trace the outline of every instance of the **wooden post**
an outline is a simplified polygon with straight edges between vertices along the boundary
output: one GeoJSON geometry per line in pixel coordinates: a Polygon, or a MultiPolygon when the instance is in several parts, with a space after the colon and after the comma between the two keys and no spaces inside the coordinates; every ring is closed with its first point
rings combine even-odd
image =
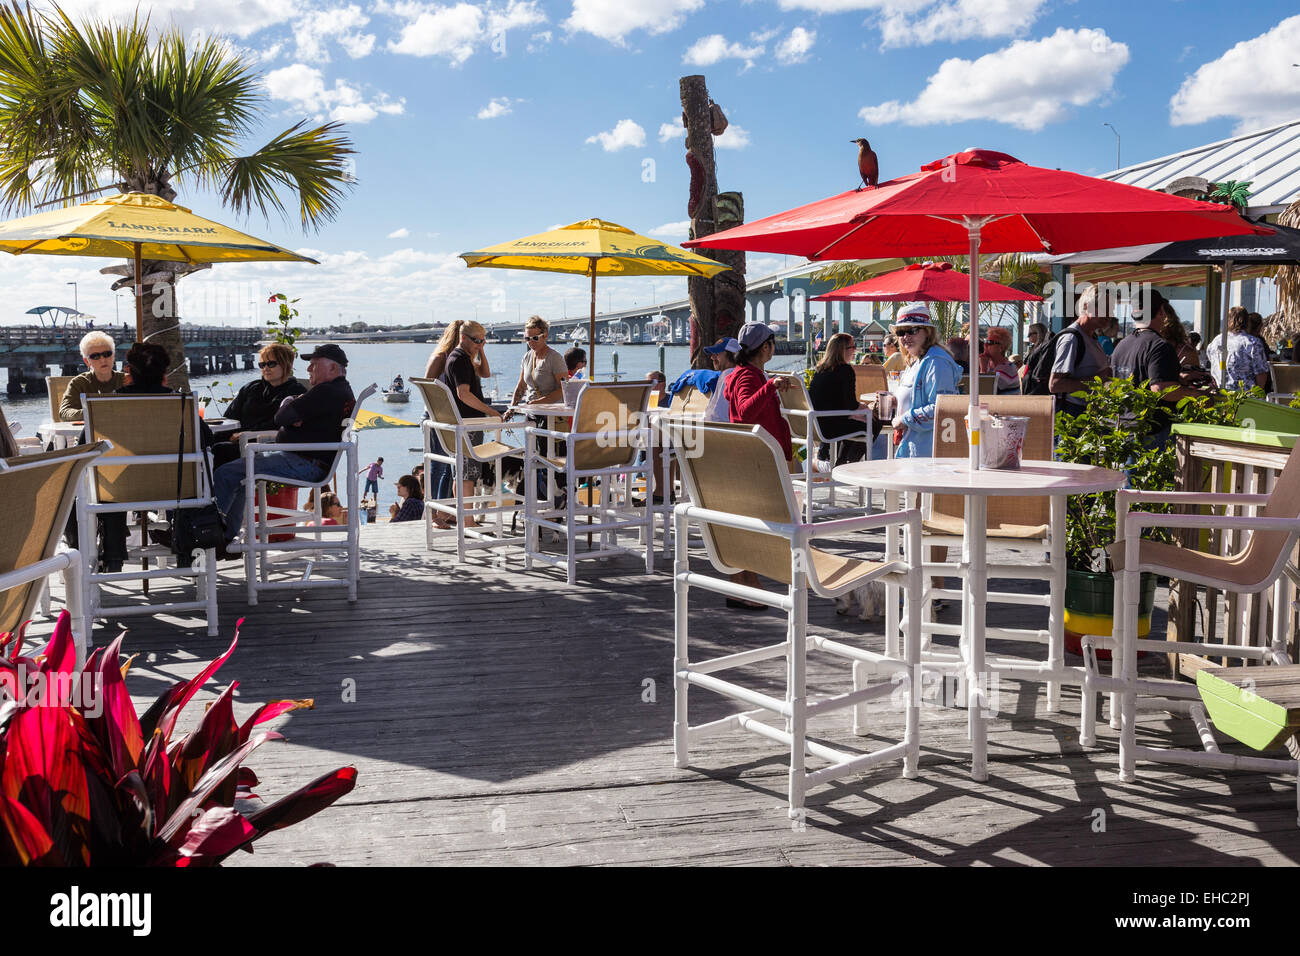
{"type": "MultiPolygon", "coordinates": [[[[699,239],[719,231],[718,192],[713,137],[713,114],[704,75],[693,75],[680,78],[679,89],[686,135],[685,142],[691,174],[691,184],[688,211],[692,224],[692,238],[699,239]]],[[[698,368],[711,367],[701,348],[711,344],[720,335],[734,335],[745,318],[745,253],[728,250],[696,250],[701,254],[730,266],[731,270],[711,279],[700,277],[688,277],[688,294],[695,333],[693,337],[692,366],[698,368]]],[[[735,201],[728,210],[732,218],[738,214],[743,222],[743,199],[735,193],[735,201]]]]}
{"type": "MultiPolygon", "coordinates": [[[[1197,588],[1195,584],[1181,580],[1170,580],[1167,628],[1167,640],[1188,642],[1195,641],[1196,624],[1197,588]]],[[[1175,440],[1176,444],[1178,477],[1176,487],[1180,491],[1202,491],[1201,464],[1190,452],[1190,439],[1180,434],[1175,440]]],[[[1197,545],[1198,533],[1195,529],[1181,529],[1175,534],[1179,544],[1195,549],[1197,545]]],[[[1167,655],[1171,676],[1176,677],[1180,675],[1179,654],[1172,653],[1167,655]]],[[[1194,513],[1198,510],[1196,506],[1180,505],[1175,508],[1175,513],[1194,513]]]]}

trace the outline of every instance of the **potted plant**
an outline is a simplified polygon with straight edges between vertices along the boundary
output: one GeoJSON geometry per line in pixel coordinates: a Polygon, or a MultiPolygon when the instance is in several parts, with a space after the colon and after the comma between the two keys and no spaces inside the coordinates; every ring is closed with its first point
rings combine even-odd
{"type": "MultiPolygon", "coordinates": [[[[267,301],[271,304],[278,304],[278,316],[266,326],[267,336],[277,343],[285,345],[296,351],[295,343],[303,333],[303,329],[294,325],[300,316],[295,306],[299,299],[291,299],[284,293],[278,292],[271,295],[267,301]]],[[[289,517],[288,512],[297,511],[299,503],[299,491],[297,487],[274,482],[268,482],[264,485],[269,519],[289,517]]],[[[294,539],[295,534],[275,534],[268,537],[270,542],[283,542],[294,539]]]]}
{"type": "MultiPolygon", "coordinates": [[[[1177,472],[1176,446],[1172,440],[1148,448],[1152,436],[1165,427],[1167,414],[1177,422],[1235,426],[1245,392],[1227,392],[1217,401],[1208,396],[1182,399],[1173,408],[1148,387],[1116,378],[1104,381],[1094,380],[1086,393],[1086,412],[1076,416],[1058,412],[1055,425],[1058,460],[1088,464],[1125,472],[1132,488],[1150,491],[1174,491],[1177,472]]],[[[1066,521],[1067,582],[1065,600],[1066,649],[1079,654],[1081,634],[1107,635],[1113,633],[1114,570],[1107,549],[1116,539],[1115,491],[1069,497],[1066,521]]],[[[1141,576],[1138,635],[1148,634],[1156,587],[1155,575],[1146,572],[1141,576]]],[[[1143,538],[1169,540],[1168,530],[1154,526],[1143,531],[1143,538]]],[[[1170,511],[1173,506],[1144,503],[1143,510],[1170,511]]]]}

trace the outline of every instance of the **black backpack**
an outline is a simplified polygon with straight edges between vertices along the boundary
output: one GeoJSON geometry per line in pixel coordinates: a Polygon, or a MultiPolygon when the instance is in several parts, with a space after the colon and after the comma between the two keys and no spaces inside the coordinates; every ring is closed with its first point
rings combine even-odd
{"type": "MultiPolygon", "coordinates": [[[[1027,371],[1023,385],[1023,394],[1042,395],[1051,394],[1049,384],[1055,357],[1056,344],[1062,335],[1069,333],[1081,335],[1082,333],[1072,324],[1054,334],[1047,340],[1035,348],[1026,359],[1027,371]]],[[[1081,339],[1080,346],[1084,345],[1081,339]]]]}

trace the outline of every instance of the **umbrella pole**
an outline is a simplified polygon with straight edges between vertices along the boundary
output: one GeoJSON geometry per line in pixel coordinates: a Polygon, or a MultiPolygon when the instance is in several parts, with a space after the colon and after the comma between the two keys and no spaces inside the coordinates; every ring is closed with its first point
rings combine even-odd
{"type": "Polygon", "coordinates": [[[1220,388],[1226,388],[1226,362],[1228,347],[1227,337],[1228,333],[1228,311],[1230,307],[1233,261],[1230,257],[1224,263],[1222,281],[1222,302],[1220,318],[1221,327],[1220,334],[1220,351],[1218,384],[1220,388]]]}
{"type": "Polygon", "coordinates": [[[141,243],[137,242],[134,245],[134,279],[136,314],[136,342],[144,342],[143,320],[142,275],[142,258],[141,243]]]}
{"type": "Polygon", "coordinates": [[[596,295],[596,259],[591,260],[590,303],[589,334],[589,364],[590,370],[587,376],[589,380],[594,380],[596,375],[596,295]]]}
{"type": "Polygon", "coordinates": [[[979,406],[979,312],[979,250],[982,221],[966,219],[970,244],[970,318],[971,334],[968,340],[968,350],[970,370],[968,375],[970,400],[969,411],[970,430],[969,451],[969,467],[972,472],[980,469],[981,424],[979,406]]]}

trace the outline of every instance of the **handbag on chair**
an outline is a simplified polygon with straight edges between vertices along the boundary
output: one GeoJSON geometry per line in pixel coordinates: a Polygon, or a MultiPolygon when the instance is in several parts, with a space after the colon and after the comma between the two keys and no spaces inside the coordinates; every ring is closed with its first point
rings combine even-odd
{"type": "MultiPolygon", "coordinates": [[[[182,393],[177,468],[176,508],[171,511],[169,519],[173,551],[176,555],[178,566],[187,567],[192,564],[192,551],[215,549],[223,543],[225,533],[223,519],[215,503],[211,502],[201,507],[184,509],[180,507],[183,479],[185,404],[186,395],[182,393]]],[[[202,455],[203,466],[208,475],[209,487],[212,487],[212,477],[208,467],[207,454],[202,455]]]]}

